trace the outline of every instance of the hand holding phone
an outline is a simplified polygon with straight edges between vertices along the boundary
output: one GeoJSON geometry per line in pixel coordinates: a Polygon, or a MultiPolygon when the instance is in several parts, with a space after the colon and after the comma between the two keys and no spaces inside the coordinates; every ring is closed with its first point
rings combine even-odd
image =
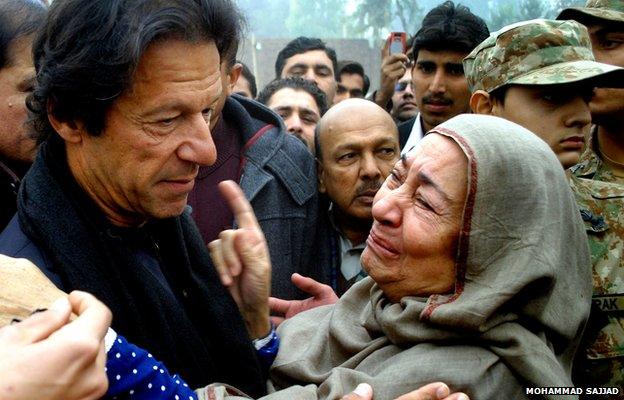
{"type": "Polygon", "coordinates": [[[389,46],[388,45],[390,55],[399,53],[406,54],[407,46],[407,36],[405,32],[391,32],[388,38],[389,46]]]}

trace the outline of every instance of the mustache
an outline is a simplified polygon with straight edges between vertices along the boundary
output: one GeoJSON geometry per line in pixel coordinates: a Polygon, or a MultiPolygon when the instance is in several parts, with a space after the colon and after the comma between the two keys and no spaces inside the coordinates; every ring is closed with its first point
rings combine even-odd
{"type": "Polygon", "coordinates": [[[372,190],[378,191],[381,187],[382,185],[382,181],[376,180],[378,181],[367,181],[361,186],[356,189],[356,196],[360,196],[369,191],[372,190]]]}
{"type": "Polygon", "coordinates": [[[423,103],[425,104],[435,103],[437,104],[450,105],[454,102],[452,100],[448,98],[443,96],[429,95],[425,95],[423,98],[423,103]]]}

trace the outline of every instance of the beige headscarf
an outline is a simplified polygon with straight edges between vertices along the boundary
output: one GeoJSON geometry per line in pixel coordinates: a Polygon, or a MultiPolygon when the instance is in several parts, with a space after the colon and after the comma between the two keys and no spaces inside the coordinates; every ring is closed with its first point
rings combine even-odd
{"type": "Polygon", "coordinates": [[[405,297],[400,303],[391,304],[371,278],[363,280],[346,293],[336,305],[322,307],[299,315],[280,326],[281,348],[270,374],[275,389],[286,389],[268,396],[272,399],[283,398],[312,399],[341,397],[361,382],[369,382],[374,386],[376,400],[392,399],[432,381],[444,381],[454,390],[462,390],[475,399],[526,398],[525,387],[572,386],[570,378],[571,361],[589,311],[591,292],[590,258],[581,218],[557,158],[543,141],[524,128],[500,118],[477,115],[460,115],[432,130],[454,140],[468,157],[469,181],[457,259],[457,279],[454,295],[435,295],[428,298],[405,297]]]}

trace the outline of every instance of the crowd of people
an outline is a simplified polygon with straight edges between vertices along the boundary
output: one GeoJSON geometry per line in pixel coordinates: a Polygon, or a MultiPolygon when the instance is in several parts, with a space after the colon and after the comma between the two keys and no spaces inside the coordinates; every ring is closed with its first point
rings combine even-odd
{"type": "Polygon", "coordinates": [[[589,0],[585,6],[563,9],[556,20],[519,21],[494,32],[468,8],[448,0],[430,9],[402,52],[392,51],[389,40],[383,46],[379,82],[371,82],[360,62],[344,59],[319,38],[298,37],[276,54],[275,79],[260,89],[251,70],[236,58],[246,18],[233,0],[55,0],[50,6],[39,0],[0,0],[0,399],[235,399],[452,400],[518,398],[624,398],[624,154],[624,0],[589,0]]]}

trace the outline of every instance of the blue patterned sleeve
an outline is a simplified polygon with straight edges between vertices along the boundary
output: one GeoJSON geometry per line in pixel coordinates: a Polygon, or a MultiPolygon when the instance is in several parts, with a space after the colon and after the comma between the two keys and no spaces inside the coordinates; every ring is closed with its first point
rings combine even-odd
{"type": "Polygon", "coordinates": [[[109,382],[109,387],[105,398],[110,399],[157,400],[161,399],[182,400],[197,400],[197,396],[178,375],[171,376],[164,365],[143,349],[131,344],[123,337],[117,334],[110,328],[105,340],[107,355],[106,371],[109,382]]]}

